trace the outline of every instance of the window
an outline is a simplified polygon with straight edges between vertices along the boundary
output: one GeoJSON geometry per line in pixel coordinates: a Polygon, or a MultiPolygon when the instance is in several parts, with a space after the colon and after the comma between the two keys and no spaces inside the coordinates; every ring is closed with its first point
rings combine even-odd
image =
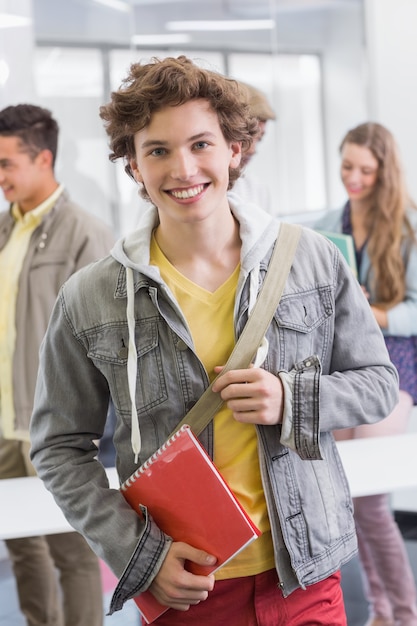
{"type": "Polygon", "coordinates": [[[321,96],[321,76],[320,59],[317,55],[277,54],[273,55],[259,54],[231,54],[229,58],[229,74],[237,79],[250,83],[264,92],[277,115],[277,119],[267,123],[266,132],[257,152],[250,166],[269,188],[271,200],[275,203],[274,214],[284,215],[324,209],[326,204],[322,109],[321,96]]]}
{"type": "Polygon", "coordinates": [[[60,127],[59,145],[56,171],[58,180],[66,186],[71,198],[83,207],[113,225],[118,226],[118,217],[117,208],[112,200],[115,196],[114,179],[114,170],[108,160],[107,140],[98,111],[104,99],[104,78],[102,52],[95,48],[57,47],[37,47],[35,52],[34,75],[38,104],[51,110],[60,127]]]}

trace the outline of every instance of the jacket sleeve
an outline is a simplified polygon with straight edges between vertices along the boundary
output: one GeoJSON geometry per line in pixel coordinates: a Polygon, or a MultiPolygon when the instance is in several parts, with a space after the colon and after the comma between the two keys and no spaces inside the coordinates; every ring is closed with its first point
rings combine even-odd
{"type": "Polygon", "coordinates": [[[106,561],[121,581],[115,593],[112,610],[120,609],[124,601],[147,588],[159,569],[170,545],[170,538],[164,535],[147,515],[142,519],[127,503],[118,489],[110,489],[105,469],[96,459],[97,451],[94,441],[103,435],[109,399],[108,385],[104,377],[88,358],[85,347],[76,334],[66,312],[66,303],[62,289],[51,317],[49,327],[41,347],[39,372],[30,429],[32,463],[71,525],[83,535],[97,555],[106,561]]]}
{"type": "Polygon", "coordinates": [[[308,355],[289,371],[281,371],[279,375],[284,385],[284,413],[281,442],[294,450],[304,459],[320,459],[320,433],[377,422],[387,416],[391,412],[398,400],[398,375],[389,357],[383,337],[361,288],[340,253],[334,247],[334,299],[333,326],[321,359],[316,354],[308,355]]]}

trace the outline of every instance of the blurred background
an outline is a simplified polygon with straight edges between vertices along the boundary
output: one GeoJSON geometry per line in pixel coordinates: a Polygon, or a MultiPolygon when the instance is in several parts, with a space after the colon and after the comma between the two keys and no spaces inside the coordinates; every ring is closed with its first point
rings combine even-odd
{"type": "Polygon", "coordinates": [[[67,185],[75,200],[113,225],[117,233],[123,234],[136,223],[140,206],[135,185],[126,175],[121,164],[115,166],[108,161],[107,141],[98,113],[99,105],[108,101],[111,90],[118,88],[131,62],[185,53],[201,64],[253,84],[266,93],[277,115],[277,120],[270,123],[251,167],[269,189],[275,214],[307,221],[312,213],[341,205],[345,196],[339,180],[338,145],[347,129],[368,119],[382,122],[391,129],[399,142],[412,194],[417,197],[417,182],[413,176],[417,157],[417,128],[414,118],[417,107],[417,83],[415,67],[417,48],[414,26],[417,21],[417,2],[413,0],[0,0],[0,107],[21,102],[32,102],[51,109],[61,125],[61,141],[57,168],[60,181],[67,185]]]}
{"type": "MultiPolygon", "coordinates": [[[[65,184],[74,200],[112,225],[117,236],[133,228],[143,207],[135,185],[124,172],[123,163],[109,163],[107,139],[99,114],[99,108],[121,84],[132,62],[185,53],[202,65],[254,85],[266,94],[278,118],[267,123],[266,133],[250,166],[252,172],[267,188],[272,199],[271,212],[287,220],[313,223],[324,210],[341,207],[346,194],[339,180],[339,144],[348,129],[368,120],[379,121],[392,131],[398,142],[411,195],[417,199],[417,36],[417,0],[0,0],[0,108],[24,102],[38,104],[51,110],[61,126],[57,172],[59,181],[65,184]]],[[[391,498],[409,549],[413,567],[417,569],[417,489],[394,492],[391,498]]],[[[0,623],[9,626],[21,626],[10,569],[0,541],[0,623]]],[[[344,571],[349,626],[361,625],[367,615],[357,562],[353,560],[344,571]]],[[[138,615],[124,610],[119,620],[124,626],[137,623],[138,615]]],[[[0,210],[7,207],[0,193],[0,210]]],[[[411,429],[417,430],[415,418],[411,429]]]]}

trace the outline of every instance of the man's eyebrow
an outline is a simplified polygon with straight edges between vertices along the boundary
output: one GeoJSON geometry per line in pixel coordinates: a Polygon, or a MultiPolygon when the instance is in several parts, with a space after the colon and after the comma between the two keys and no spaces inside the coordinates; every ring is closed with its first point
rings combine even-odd
{"type": "Polygon", "coordinates": [[[141,144],[141,147],[142,149],[152,147],[166,146],[166,142],[158,140],[151,140],[153,139],[145,141],[141,144]]]}
{"type": "MultiPolygon", "coordinates": [[[[163,147],[165,146],[170,142],[161,140],[154,139],[150,139],[143,142],[140,147],[144,149],[151,147],[163,147]]],[[[206,138],[208,139],[210,138],[215,139],[215,134],[211,132],[207,131],[205,132],[199,133],[189,137],[188,141],[191,142],[199,140],[206,138]]]]}
{"type": "Polygon", "coordinates": [[[199,133],[191,137],[190,136],[190,141],[195,141],[204,138],[215,138],[216,135],[213,133],[209,131],[204,131],[206,132],[199,133]]]}

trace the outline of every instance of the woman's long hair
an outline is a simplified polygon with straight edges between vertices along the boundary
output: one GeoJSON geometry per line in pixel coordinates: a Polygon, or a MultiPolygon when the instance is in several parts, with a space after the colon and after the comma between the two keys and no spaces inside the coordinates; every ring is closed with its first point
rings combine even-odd
{"type": "Polygon", "coordinates": [[[372,269],[372,278],[377,300],[380,305],[389,308],[403,300],[405,295],[405,282],[406,260],[404,260],[404,246],[409,247],[414,239],[414,232],[405,212],[407,208],[416,207],[408,195],[397,146],[392,134],[383,125],[376,123],[364,123],[349,131],[344,138],[340,147],[341,152],[345,144],[351,143],[368,148],[378,161],[377,181],[375,187],[366,225],[368,233],[368,252],[372,269]]]}

